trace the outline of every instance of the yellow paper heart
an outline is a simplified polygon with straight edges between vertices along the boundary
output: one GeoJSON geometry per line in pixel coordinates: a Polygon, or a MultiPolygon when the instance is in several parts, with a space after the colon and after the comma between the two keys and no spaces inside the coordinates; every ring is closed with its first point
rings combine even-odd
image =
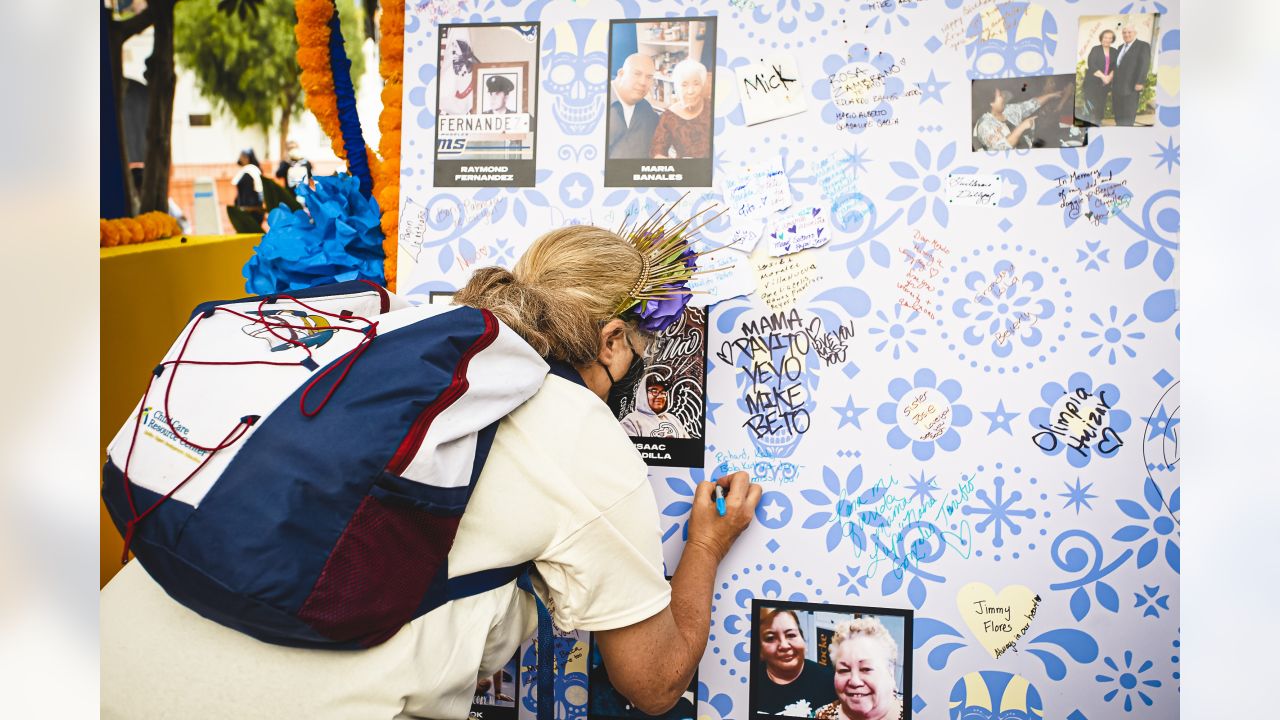
{"type": "Polygon", "coordinates": [[[1176,66],[1159,68],[1157,76],[1157,85],[1168,94],[1174,96],[1178,95],[1180,88],[1180,67],[1176,66]]]}
{"type": "Polygon", "coordinates": [[[965,622],[978,641],[995,659],[1012,648],[1017,640],[1026,633],[1036,613],[1041,598],[1027,587],[1020,585],[1008,585],[997,595],[991,587],[981,582],[973,582],[962,587],[957,594],[957,606],[965,622]]]}

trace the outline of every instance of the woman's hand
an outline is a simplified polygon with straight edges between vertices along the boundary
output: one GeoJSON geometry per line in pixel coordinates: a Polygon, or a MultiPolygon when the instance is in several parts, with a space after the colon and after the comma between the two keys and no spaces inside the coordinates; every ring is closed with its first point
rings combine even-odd
{"type": "Polygon", "coordinates": [[[688,545],[701,547],[711,552],[718,562],[724,558],[738,537],[750,524],[762,492],[760,486],[751,482],[746,472],[739,471],[712,482],[702,482],[697,486],[689,522],[688,545]],[[725,490],[726,515],[719,517],[714,498],[714,488],[718,485],[725,490]]]}
{"type": "Polygon", "coordinates": [[[1109,85],[1111,83],[1114,73],[1109,74],[1102,75],[1102,79],[1104,83],[1109,85]]]}

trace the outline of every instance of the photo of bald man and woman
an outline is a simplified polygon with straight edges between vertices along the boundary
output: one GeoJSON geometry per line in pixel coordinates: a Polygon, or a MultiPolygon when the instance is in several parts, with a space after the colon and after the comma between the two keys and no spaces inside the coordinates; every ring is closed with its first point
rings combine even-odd
{"type": "Polygon", "coordinates": [[[1077,47],[1077,88],[1075,110],[1076,124],[1086,126],[1153,126],[1156,119],[1157,46],[1160,18],[1160,13],[1130,14],[1080,17],[1077,47]]]}
{"type": "Polygon", "coordinates": [[[698,18],[610,21],[610,82],[606,137],[606,186],[638,187],[711,186],[711,177],[715,52],[715,18],[698,18]]]}
{"type": "Polygon", "coordinates": [[[752,666],[750,678],[750,716],[764,715],[839,720],[902,720],[913,716],[910,705],[912,677],[912,610],[903,609],[836,605],[752,599],[752,666]]]}

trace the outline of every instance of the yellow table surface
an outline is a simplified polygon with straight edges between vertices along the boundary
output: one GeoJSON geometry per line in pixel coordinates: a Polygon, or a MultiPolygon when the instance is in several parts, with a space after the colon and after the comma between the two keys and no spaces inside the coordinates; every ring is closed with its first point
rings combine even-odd
{"type": "MultiPolygon", "coordinates": [[[[146,388],[150,373],[184,327],[193,308],[204,301],[234,299],[247,296],[242,270],[262,236],[261,235],[195,236],[100,249],[101,310],[100,415],[100,456],[105,464],[107,445],[126,421],[146,388]]],[[[121,567],[122,540],[100,500],[101,526],[100,584],[105,585],[121,567]]]]}

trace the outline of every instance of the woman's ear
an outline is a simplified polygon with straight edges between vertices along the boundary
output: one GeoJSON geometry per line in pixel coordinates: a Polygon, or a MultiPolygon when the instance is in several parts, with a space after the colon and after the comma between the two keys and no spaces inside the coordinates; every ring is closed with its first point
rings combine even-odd
{"type": "Polygon", "coordinates": [[[607,365],[611,363],[615,355],[621,353],[626,344],[626,333],[628,329],[627,324],[621,319],[615,318],[602,325],[600,332],[600,358],[607,365]]]}

